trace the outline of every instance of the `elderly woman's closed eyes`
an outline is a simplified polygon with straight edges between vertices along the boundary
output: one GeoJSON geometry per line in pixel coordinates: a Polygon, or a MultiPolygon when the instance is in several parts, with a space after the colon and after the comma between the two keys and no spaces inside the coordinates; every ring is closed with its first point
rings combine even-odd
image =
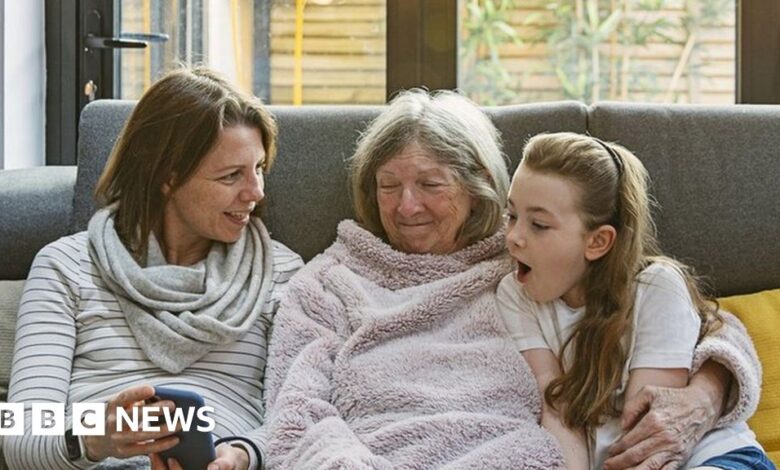
{"type": "Polygon", "coordinates": [[[377,202],[381,221],[391,245],[404,252],[446,254],[463,247],[458,233],[472,211],[472,199],[450,168],[436,160],[436,157],[416,143],[412,143],[380,167],[377,173],[377,202]]]}

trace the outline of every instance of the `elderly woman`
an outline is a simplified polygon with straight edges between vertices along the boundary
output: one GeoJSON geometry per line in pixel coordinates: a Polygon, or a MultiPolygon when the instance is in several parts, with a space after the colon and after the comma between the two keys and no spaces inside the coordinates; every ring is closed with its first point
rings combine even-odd
{"type": "MultiPolygon", "coordinates": [[[[140,407],[155,394],[153,386],[162,385],[198,392],[214,410],[215,436],[222,439],[210,468],[229,469],[258,468],[264,443],[260,429],[263,420],[262,383],[266,352],[266,339],[282,287],[303,262],[285,246],[271,240],[256,211],[264,196],[263,173],[269,169],[275,157],[276,123],[258,100],[242,94],[207,69],[176,70],[155,83],[139,101],[122,132],[98,185],[97,194],[106,206],[93,216],[86,231],[57,240],[41,250],[31,268],[19,311],[9,397],[12,402],[25,402],[25,435],[6,437],[4,448],[11,469],[110,468],[148,468],[151,453],[158,466],[179,467],[176,461],[162,463],[157,453],[174,447],[180,439],[165,427],[158,432],[115,432],[116,407],[140,407]],[[93,436],[32,435],[29,405],[36,402],[65,403],[67,423],[73,402],[106,402],[106,434],[93,436]]],[[[154,405],[174,406],[170,401],[154,405]]]]}
{"type": "MultiPolygon", "coordinates": [[[[268,468],[290,469],[365,468],[563,468],[563,458],[555,441],[539,425],[541,402],[533,376],[517,350],[510,343],[496,307],[495,290],[498,280],[513,267],[503,252],[502,219],[508,185],[508,170],[499,148],[496,128],[473,104],[453,93],[402,92],[363,134],[352,162],[352,191],[358,221],[341,222],[336,242],[294,276],[276,317],[266,376],[268,444],[268,468]]],[[[651,422],[634,439],[639,452],[619,457],[630,460],[668,452],[668,441],[653,439],[651,422]],[[649,442],[656,454],[641,448],[649,442]]],[[[721,370],[708,371],[687,393],[721,403],[727,381],[713,379],[721,370]]],[[[719,414],[720,408],[696,403],[699,421],[681,419],[673,424],[695,435],[719,414]]],[[[673,411],[687,416],[692,409],[666,404],[663,424],[670,425],[673,411]]],[[[756,397],[741,397],[741,405],[756,397]]]]}

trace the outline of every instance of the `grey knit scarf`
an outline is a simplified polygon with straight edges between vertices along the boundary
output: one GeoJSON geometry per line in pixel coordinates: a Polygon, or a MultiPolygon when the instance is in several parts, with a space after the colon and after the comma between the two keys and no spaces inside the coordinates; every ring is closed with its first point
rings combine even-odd
{"type": "Polygon", "coordinates": [[[273,262],[271,239],[259,218],[253,217],[239,240],[232,244],[214,243],[205,260],[190,266],[167,265],[155,237],[150,236],[148,260],[145,267],[138,264],[120,240],[114,226],[113,210],[108,208],[98,211],[90,220],[88,231],[90,254],[98,268],[101,278],[115,294],[137,342],[151,361],[168,372],[178,373],[208,353],[212,348],[234,342],[243,336],[257,320],[262,306],[271,291],[273,262]]]}

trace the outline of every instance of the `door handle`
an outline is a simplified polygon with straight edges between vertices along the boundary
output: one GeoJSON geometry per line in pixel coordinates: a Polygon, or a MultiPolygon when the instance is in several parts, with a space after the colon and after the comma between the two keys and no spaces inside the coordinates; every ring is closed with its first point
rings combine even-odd
{"type": "Polygon", "coordinates": [[[120,33],[120,38],[123,39],[137,40],[142,41],[154,43],[161,43],[169,41],[169,35],[161,33],[120,33]]]}
{"type": "Polygon", "coordinates": [[[92,34],[88,34],[85,38],[85,47],[88,49],[104,49],[127,48],[133,48],[137,49],[146,48],[149,42],[161,43],[168,41],[169,37],[167,34],[155,33],[123,33],[118,37],[110,37],[96,36],[92,34]]]}
{"type": "Polygon", "coordinates": [[[85,47],[88,49],[103,49],[126,48],[135,48],[137,49],[146,48],[148,44],[144,41],[125,39],[114,37],[103,37],[91,35],[87,35],[85,38],[85,47]]]}

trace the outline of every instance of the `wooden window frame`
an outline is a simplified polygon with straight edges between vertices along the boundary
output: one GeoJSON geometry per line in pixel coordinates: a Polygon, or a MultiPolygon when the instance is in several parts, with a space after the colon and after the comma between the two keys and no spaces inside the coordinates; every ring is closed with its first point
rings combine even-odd
{"type": "Polygon", "coordinates": [[[776,0],[737,0],[737,74],[736,81],[737,103],[754,104],[780,104],[780,33],[780,3],[776,0]]]}
{"type": "Polygon", "coordinates": [[[78,83],[79,66],[78,51],[80,40],[77,33],[78,27],[78,0],[45,0],[45,27],[46,73],[46,165],[75,165],[79,102],[78,83]]]}
{"type": "Polygon", "coordinates": [[[425,87],[431,90],[438,89],[453,89],[457,87],[458,0],[387,0],[386,96],[388,100],[399,90],[415,87],[425,87]]]}

